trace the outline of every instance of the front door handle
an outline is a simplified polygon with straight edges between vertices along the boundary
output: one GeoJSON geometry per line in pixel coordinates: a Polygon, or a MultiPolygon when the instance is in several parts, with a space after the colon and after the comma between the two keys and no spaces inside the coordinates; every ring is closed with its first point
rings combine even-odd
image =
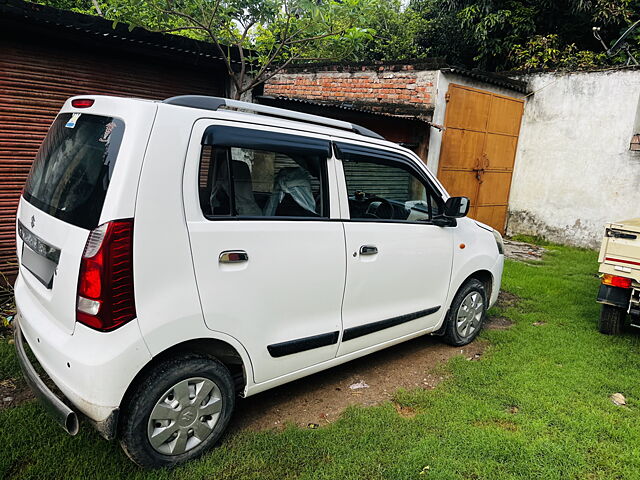
{"type": "Polygon", "coordinates": [[[378,249],[376,246],[370,245],[364,245],[362,246],[361,246],[359,251],[360,255],[373,255],[378,253],[378,249]]]}
{"type": "Polygon", "coordinates": [[[242,250],[227,250],[229,251],[224,251],[220,253],[219,258],[219,263],[239,263],[243,262],[248,261],[248,255],[246,251],[242,250]]]}

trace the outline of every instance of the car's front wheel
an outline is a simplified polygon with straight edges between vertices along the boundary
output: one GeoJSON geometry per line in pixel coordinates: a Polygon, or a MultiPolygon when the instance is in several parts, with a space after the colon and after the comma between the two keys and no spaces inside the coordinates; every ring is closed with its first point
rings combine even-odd
{"type": "Polygon", "coordinates": [[[600,315],[598,324],[598,328],[601,333],[611,335],[621,334],[623,326],[626,311],[622,308],[603,304],[600,315]]]}
{"type": "Polygon", "coordinates": [[[449,344],[455,346],[460,346],[465,345],[473,341],[479,333],[484,323],[487,309],[487,297],[484,285],[478,279],[470,279],[462,286],[456,294],[445,319],[445,329],[443,337],[444,341],[449,344]]]}
{"type": "Polygon", "coordinates": [[[233,380],[227,368],[219,362],[204,356],[191,354],[165,361],[156,366],[132,393],[121,424],[121,444],[125,452],[135,463],[148,468],[173,466],[199,456],[212,446],[220,438],[227,426],[234,408],[235,396],[233,380]]]}

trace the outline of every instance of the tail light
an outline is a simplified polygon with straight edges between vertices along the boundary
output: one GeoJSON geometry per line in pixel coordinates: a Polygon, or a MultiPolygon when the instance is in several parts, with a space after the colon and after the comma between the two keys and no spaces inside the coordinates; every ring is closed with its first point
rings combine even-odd
{"type": "Polygon", "coordinates": [[[632,280],[629,278],[607,274],[602,275],[602,284],[616,287],[625,288],[631,288],[632,280]]]}
{"type": "Polygon", "coordinates": [[[77,293],[77,305],[76,318],[78,322],[101,331],[113,330],[128,322],[136,317],[133,282],[133,219],[125,219],[106,223],[92,230],[87,240],[81,261],[77,293]]]}

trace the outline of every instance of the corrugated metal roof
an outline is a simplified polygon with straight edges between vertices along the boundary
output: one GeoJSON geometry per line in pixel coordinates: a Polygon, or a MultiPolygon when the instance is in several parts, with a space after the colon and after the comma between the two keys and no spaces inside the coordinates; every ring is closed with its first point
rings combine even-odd
{"type": "MultiPolygon", "coordinates": [[[[423,122],[429,124],[429,119],[417,115],[397,114],[390,113],[357,106],[352,101],[330,100],[312,100],[308,99],[282,96],[261,95],[254,98],[260,103],[274,104],[278,102],[282,102],[286,103],[290,102],[322,107],[329,107],[349,111],[362,113],[390,118],[400,118],[405,120],[423,122]]],[[[426,112],[420,111],[424,114],[426,112]]]]}
{"type": "Polygon", "coordinates": [[[78,32],[104,42],[110,42],[125,47],[141,47],[159,54],[174,54],[208,60],[218,61],[223,59],[211,43],[196,40],[176,35],[156,33],[139,28],[129,29],[128,25],[120,23],[113,29],[113,22],[102,17],[87,15],[37,4],[20,0],[0,0],[0,20],[7,21],[13,19],[24,24],[39,25],[45,27],[49,26],[58,33],[69,33],[77,37],[78,32]]]}
{"type": "Polygon", "coordinates": [[[455,74],[462,76],[479,80],[486,83],[495,85],[525,94],[529,93],[527,82],[513,79],[503,75],[479,70],[470,70],[459,67],[446,67],[439,70],[443,72],[455,74]]]}

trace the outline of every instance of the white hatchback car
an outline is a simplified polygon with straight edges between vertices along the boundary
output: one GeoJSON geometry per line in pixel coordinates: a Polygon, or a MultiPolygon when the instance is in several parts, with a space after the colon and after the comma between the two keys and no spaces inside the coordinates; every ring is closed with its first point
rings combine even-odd
{"type": "Polygon", "coordinates": [[[138,464],[151,467],[173,465],[201,454],[220,438],[230,419],[237,394],[245,397],[427,333],[441,335],[449,344],[464,345],[477,337],[487,309],[498,297],[504,261],[501,235],[493,229],[466,217],[469,199],[450,196],[415,154],[365,129],[346,122],[227,99],[192,96],[175,97],[161,102],[100,96],[69,98],[51,127],[34,162],[17,213],[17,241],[20,272],[14,288],[17,306],[16,347],[26,379],[53,415],[72,435],[78,431],[78,411],[88,418],[107,439],[119,438],[126,453],[138,464]],[[27,346],[63,395],[53,393],[39,377],[25,352],[27,346]]]}

